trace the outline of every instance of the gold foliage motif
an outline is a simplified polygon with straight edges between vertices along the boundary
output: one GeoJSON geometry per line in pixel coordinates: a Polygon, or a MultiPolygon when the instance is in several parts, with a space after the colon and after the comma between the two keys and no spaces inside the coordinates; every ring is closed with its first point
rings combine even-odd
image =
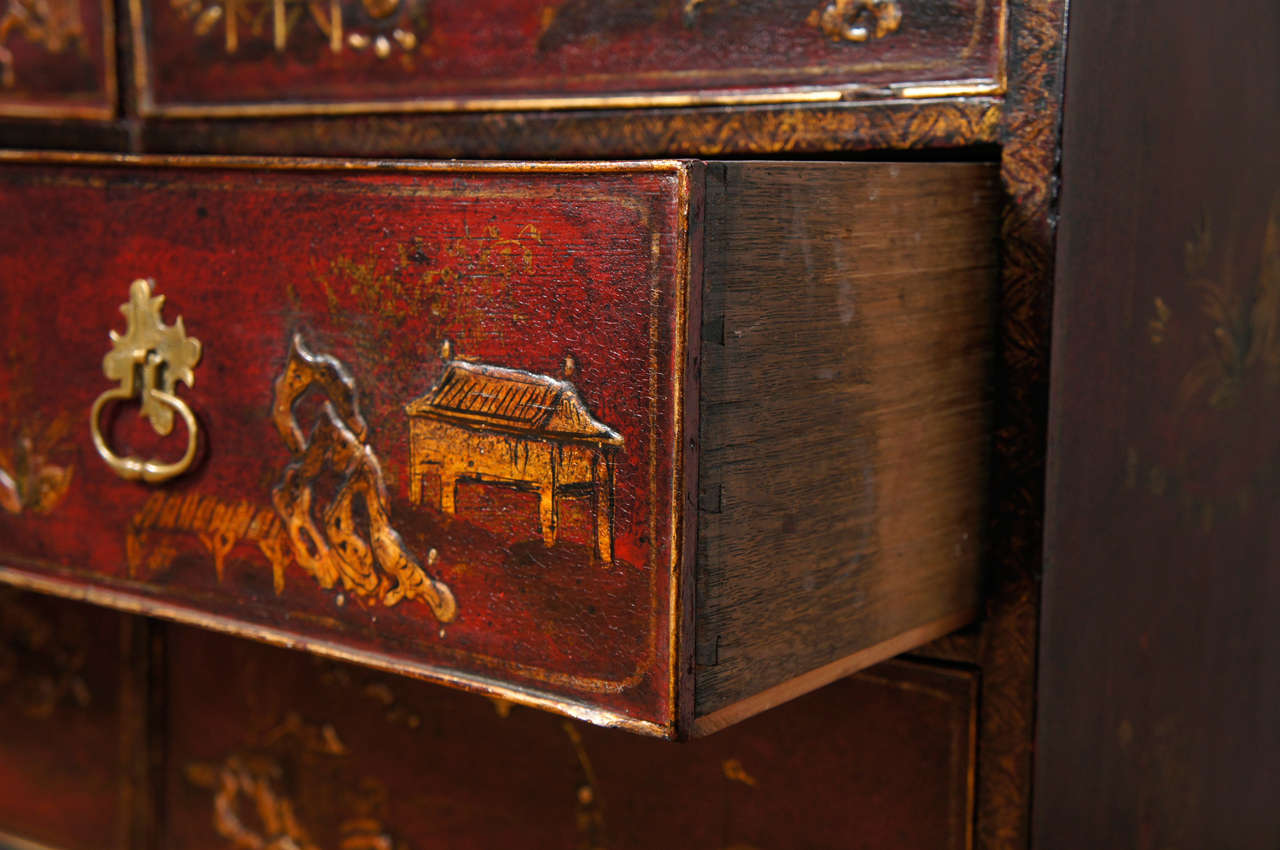
{"type": "Polygon", "coordinates": [[[191,762],[183,770],[189,783],[210,792],[213,828],[232,850],[355,850],[406,850],[406,845],[396,841],[383,824],[381,814],[387,803],[386,788],[371,779],[352,784],[345,777],[338,761],[349,753],[330,724],[313,724],[292,712],[253,747],[227,756],[217,763],[191,762]],[[317,842],[307,824],[316,820],[316,812],[306,812],[297,804],[299,786],[317,778],[323,792],[339,798],[328,802],[339,807],[339,836],[335,845],[317,842]]]}
{"type": "Polygon", "coordinates": [[[82,45],[85,33],[78,0],[7,0],[0,15],[0,89],[16,87],[17,79],[14,54],[5,45],[16,34],[28,41],[39,45],[51,54],[61,54],[74,45],[82,45]]]}
{"type": "Polygon", "coordinates": [[[192,783],[212,790],[213,828],[234,848],[248,850],[320,850],[309,837],[295,815],[293,801],[279,790],[282,770],[278,764],[268,759],[233,755],[217,766],[194,764],[187,767],[187,777],[192,783]]]}
{"type": "Polygon", "coordinates": [[[1226,246],[1219,266],[1215,269],[1210,266],[1215,247],[1211,224],[1205,223],[1184,246],[1184,262],[1191,284],[1202,296],[1201,311],[1211,324],[1207,352],[1188,372],[1179,390],[1183,403],[1202,398],[1213,409],[1233,406],[1245,390],[1274,389],[1280,384],[1280,196],[1276,196],[1266,225],[1257,276],[1252,280],[1238,271],[1234,245],[1226,246]]]}
{"type": "Polygon", "coordinates": [[[311,660],[317,668],[321,681],[328,686],[355,691],[364,699],[377,705],[388,723],[410,730],[418,729],[422,724],[422,716],[399,699],[392,685],[393,680],[383,676],[371,675],[364,671],[358,671],[366,676],[359,682],[354,679],[352,669],[342,664],[320,657],[315,657],[311,660]]]}
{"type": "Polygon", "coordinates": [[[608,840],[603,803],[598,790],[599,781],[581,735],[572,721],[562,720],[561,727],[569,741],[581,771],[581,782],[576,791],[575,823],[579,837],[577,850],[605,850],[611,844],[608,840]]]}
{"type": "Polygon", "coordinates": [[[82,675],[87,653],[82,636],[71,634],[21,602],[15,593],[0,590],[0,704],[12,705],[29,718],[48,718],[61,704],[68,703],[83,708],[90,703],[91,698],[87,683],[82,675]]]}
{"type": "Polygon", "coordinates": [[[71,416],[63,415],[46,425],[37,424],[19,429],[10,446],[0,445],[0,508],[11,514],[27,512],[40,514],[51,512],[62,500],[71,485],[74,469],[70,464],[52,462],[51,457],[65,453],[70,447],[71,416]]]}
{"type": "Polygon", "coordinates": [[[1255,512],[1275,489],[1276,456],[1254,428],[1273,408],[1280,381],[1280,197],[1274,197],[1262,231],[1261,250],[1250,247],[1242,250],[1235,236],[1242,228],[1227,228],[1229,239],[1220,241],[1212,221],[1202,222],[1183,246],[1182,258],[1189,292],[1199,298],[1198,309],[1176,312],[1161,296],[1154,299],[1155,314],[1147,323],[1149,340],[1154,347],[1176,339],[1181,345],[1164,347],[1171,355],[1189,348],[1199,354],[1177,383],[1176,402],[1168,411],[1182,421],[1194,416],[1200,424],[1194,431],[1183,430],[1175,454],[1162,453],[1145,444],[1128,447],[1124,479],[1126,487],[1141,490],[1176,507],[1182,521],[1206,534],[1255,512]],[[1238,447],[1240,451],[1221,452],[1223,445],[1238,447]],[[1201,446],[1190,445],[1189,440],[1202,440],[1201,446]]]}

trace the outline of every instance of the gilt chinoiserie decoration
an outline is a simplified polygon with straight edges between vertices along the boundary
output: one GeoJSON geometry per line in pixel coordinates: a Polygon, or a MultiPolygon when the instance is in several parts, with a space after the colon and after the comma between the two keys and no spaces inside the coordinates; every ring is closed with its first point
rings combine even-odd
{"type": "MultiPolygon", "coordinates": [[[[325,588],[340,585],[359,596],[375,596],[389,607],[404,599],[422,599],[441,622],[453,621],[458,608],[449,587],[427,575],[390,522],[388,495],[376,454],[365,442],[368,428],[360,412],[356,386],[343,365],[332,357],[310,353],[299,336],[293,338],[285,370],[276,381],[272,420],[294,457],[271,496],[287,530],[296,560],[325,588]],[[293,412],[300,397],[312,386],[321,388],[326,399],[310,435],[304,435],[293,412]],[[342,483],[319,515],[315,484],[325,475],[336,476],[342,483]],[[367,528],[367,539],[361,535],[361,527],[367,528]],[[323,529],[315,521],[322,516],[323,529]],[[364,522],[357,522],[357,510],[364,522]]],[[[437,552],[432,548],[426,558],[433,564],[437,552]]]]}
{"type": "Polygon", "coordinates": [[[439,485],[438,509],[448,514],[456,513],[458,482],[469,480],[532,489],[539,494],[539,531],[546,546],[555,546],[562,497],[583,496],[590,499],[595,530],[595,556],[607,566],[613,559],[612,525],[615,453],[623,443],[622,435],[593,418],[571,383],[549,376],[451,358],[449,346],[444,346],[445,371],[430,392],[405,407],[411,419],[410,499],[422,503],[425,479],[434,475],[439,485]]]}
{"type": "Polygon", "coordinates": [[[196,418],[191,409],[175,392],[179,383],[194,385],[194,368],[200,360],[203,350],[200,340],[187,336],[180,316],[173,325],[166,325],[161,317],[165,296],[152,296],[151,281],[139,278],[131,284],[129,301],[119,307],[127,322],[126,333],[109,332],[114,348],[103,358],[103,371],[108,379],[119,382],[119,386],[104,392],[95,399],[89,417],[94,448],[109,467],[121,477],[155,483],[180,475],[189,468],[196,454],[199,433],[196,418]],[[147,420],[157,435],[167,436],[173,429],[176,414],[186,429],[186,449],[178,460],[170,462],[118,456],[109,445],[104,423],[104,412],[112,402],[135,401],[139,403],[139,415],[147,420]]]}
{"type": "MultiPolygon", "coordinates": [[[[423,601],[440,622],[449,622],[457,616],[457,604],[447,584],[429,577],[390,522],[390,499],[377,456],[367,443],[368,427],[360,411],[357,386],[343,365],[332,357],[309,352],[300,336],[293,336],[285,369],[275,382],[271,417],[276,430],[293,456],[271,493],[272,508],[246,500],[228,501],[194,490],[183,493],[156,492],[130,520],[126,537],[126,553],[130,577],[147,578],[169,570],[187,538],[196,540],[209,552],[218,583],[224,582],[227,560],[238,546],[254,547],[271,569],[273,591],[278,596],[284,592],[286,571],[298,566],[326,590],[333,589],[341,605],[346,593],[390,607],[406,599],[423,601]],[[295,408],[310,389],[322,398],[318,419],[307,432],[299,423],[295,408]],[[327,478],[341,481],[338,487],[317,493],[317,481],[327,478]],[[356,514],[366,521],[357,526],[356,514]]],[[[433,547],[424,556],[429,568],[439,555],[433,547]]]]}
{"type": "Polygon", "coordinates": [[[358,3],[345,3],[340,0],[171,0],[171,8],[180,18],[191,21],[191,33],[198,37],[214,36],[221,39],[226,53],[235,55],[243,44],[262,40],[270,43],[276,52],[283,53],[289,49],[291,40],[322,39],[333,53],[368,51],[379,60],[409,54],[418,47],[420,35],[429,28],[428,0],[362,0],[358,3]]]}
{"type": "Polygon", "coordinates": [[[113,117],[115,105],[114,5],[106,0],[0,0],[0,116],[91,118],[103,119],[113,117]]]}
{"type": "MultiPolygon", "coordinates": [[[[75,427],[73,417],[63,414],[48,422],[19,422],[15,432],[0,437],[0,509],[16,515],[24,512],[45,513],[55,510],[66,494],[74,478],[75,468],[63,459],[70,454],[71,433],[75,427]]],[[[9,399],[10,405],[17,409],[16,399],[9,399]]]]}
{"type": "MultiPolygon", "coordinates": [[[[11,222],[0,235],[0,323],[38,315],[59,329],[0,360],[0,385],[25,399],[22,419],[0,421],[0,434],[81,410],[81,423],[102,393],[101,344],[121,300],[103,281],[124,279],[143,256],[156,283],[135,282],[106,367],[115,384],[99,407],[101,442],[118,462],[103,464],[87,426],[48,462],[76,473],[58,504],[45,511],[0,512],[0,574],[16,566],[92,584],[114,594],[142,594],[157,613],[372,660],[422,675],[657,731],[671,717],[671,582],[679,541],[676,381],[686,366],[680,317],[687,277],[687,167],[663,163],[608,167],[423,166],[409,170],[75,167],[32,181],[41,169],[0,168],[0,203],[66,211],[54,221],[11,222]],[[184,474],[157,482],[161,470],[129,459],[181,456],[187,417],[177,403],[187,406],[198,430],[196,458],[184,474]],[[55,320],[43,294],[50,278],[62,281],[58,303],[78,305],[76,319],[55,320]],[[42,255],[41,270],[19,258],[34,249],[42,255]],[[461,354],[440,362],[446,340],[461,354]],[[141,479],[123,481],[114,466],[141,479]]],[[[23,338],[15,326],[0,328],[3,340],[23,338]]]]}

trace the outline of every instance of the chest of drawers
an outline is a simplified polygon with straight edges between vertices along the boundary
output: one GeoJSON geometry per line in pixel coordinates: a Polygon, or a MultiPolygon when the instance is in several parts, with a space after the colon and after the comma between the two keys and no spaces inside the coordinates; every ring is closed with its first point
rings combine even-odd
{"type": "MultiPolygon", "coordinates": [[[[869,797],[849,811],[886,828],[884,846],[996,846],[1025,831],[1030,756],[1047,277],[1062,19],[1060,4],[877,2],[510,6],[503,15],[474,4],[134,4],[114,18],[120,60],[101,64],[108,114],[52,124],[0,105],[4,146],[111,150],[142,159],[23,153],[6,154],[0,191],[32,212],[5,237],[6,266],[21,274],[2,294],[14,333],[5,379],[35,401],[8,419],[5,581],[486,692],[505,713],[513,701],[657,735],[770,736],[775,712],[744,718],[901,651],[917,655],[801,701],[785,722],[845,739],[904,710],[930,742],[928,754],[892,737],[879,763],[901,780],[892,819],[869,797]],[[101,359],[127,325],[117,306],[165,296],[157,322],[201,343],[192,381],[169,384],[198,425],[190,466],[169,482],[123,482],[106,460],[144,479],[184,455],[182,412],[164,441],[144,421],[91,409],[109,387],[101,359]],[[308,369],[338,415],[303,397],[292,429],[279,392],[308,369]],[[485,180],[511,183],[502,210],[462,199],[485,180]],[[289,526],[288,494],[342,506],[289,526]],[[514,289],[500,297],[467,287],[422,287],[428,273],[514,289]],[[328,417],[333,446],[313,454],[344,465],[336,478],[306,458],[328,417]],[[345,528],[349,547],[328,571],[316,543],[345,528]],[[434,214],[403,199],[421,192],[450,200],[434,214]],[[429,164],[450,157],[548,165],[429,164]],[[39,273],[42,262],[59,266],[60,297],[39,273]],[[922,830],[893,837],[892,822],[916,817],[922,830]],[[366,473],[354,499],[343,494],[357,465],[366,473]],[[35,335],[24,314],[53,329],[35,335]]],[[[246,788],[307,815],[318,844],[339,846],[348,818],[315,827],[333,783],[302,788],[271,732],[283,722],[309,752],[334,748],[326,722],[348,753],[356,711],[295,710],[270,669],[321,663],[130,615],[118,704],[144,709],[102,722],[123,732],[116,828],[120,846],[235,846],[234,826],[203,823],[209,803],[246,788]],[[266,653],[233,692],[269,709],[201,745],[198,682],[185,673],[216,654],[266,653]]],[[[2,831],[63,846],[93,846],[45,821],[3,813],[2,831]]],[[[578,842],[600,847],[591,790],[569,802],[578,842]]],[[[473,775],[457,788],[457,805],[505,805],[473,775]]],[[[484,846],[484,826],[463,818],[443,834],[484,846]]],[[[719,781],[758,788],[726,752],[719,781]]],[[[56,49],[24,47],[28,69],[66,59],[56,49]]],[[[564,735],[574,756],[585,726],[549,724],[539,735],[564,735]]],[[[397,748],[404,731],[380,730],[361,749],[397,748]]],[[[407,823],[390,793],[369,819],[407,823]]],[[[393,781],[445,782],[443,769],[425,766],[393,781]]],[[[433,709],[437,724],[475,709],[462,702],[433,709]]],[[[393,840],[425,845],[426,828],[411,826],[393,840]]],[[[17,76],[3,104],[34,97],[17,76]]],[[[556,783],[547,761],[521,768],[556,783]]],[[[729,824],[751,808],[724,801],[729,824]]]]}

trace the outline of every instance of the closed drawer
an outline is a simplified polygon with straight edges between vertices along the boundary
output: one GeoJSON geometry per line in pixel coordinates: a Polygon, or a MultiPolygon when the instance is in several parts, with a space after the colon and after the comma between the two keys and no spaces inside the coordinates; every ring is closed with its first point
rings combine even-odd
{"type": "Polygon", "coordinates": [[[0,4],[0,116],[92,118],[114,118],[116,99],[113,4],[104,0],[6,0],[0,4]]]}
{"type": "Polygon", "coordinates": [[[583,724],[330,661],[180,627],[169,630],[164,825],[158,845],[176,850],[226,850],[232,831],[242,836],[243,846],[300,846],[361,848],[445,846],[646,850],[657,847],[882,847],[897,850],[964,850],[970,838],[977,683],[975,672],[894,661],[849,678],[712,737],[678,746],[583,724]]]}
{"type": "Polygon", "coordinates": [[[556,108],[839,100],[848,95],[872,96],[991,92],[999,91],[1003,3],[996,0],[792,0],[761,2],[722,0],[570,0],[552,4],[506,0],[136,0],[130,4],[136,42],[141,46],[139,104],[145,113],[172,115],[229,115],[421,110],[556,108]]]}
{"type": "Polygon", "coordinates": [[[5,208],[21,211],[0,234],[5,400],[0,578],[340,656],[655,734],[704,733],[963,624],[977,609],[996,193],[994,169],[985,165],[695,163],[430,165],[317,162],[33,160],[14,154],[0,177],[5,208]]]}
{"type": "Polygon", "coordinates": [[[135,739],[135,728],[125,711],[139,709],[126,692],[125,653],[128,625],[122,615],[105,609],[0,587],[0,846],[28,846],[24,842],[70,850],[98,850],[130,846],[129,797],[131,771],[124,755],[135,739]]]}

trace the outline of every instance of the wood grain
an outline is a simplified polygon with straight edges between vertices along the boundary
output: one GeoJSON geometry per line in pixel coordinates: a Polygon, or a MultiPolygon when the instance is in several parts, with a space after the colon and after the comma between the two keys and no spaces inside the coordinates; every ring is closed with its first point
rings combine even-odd
{"type": "Polygon", "coordinates": [[[989,446],[987,388],[991,358],[997,197],[994,167],[982,164],[895,165],[889,164],[728,164],[708,166],[707,277],[704,284],[702,444],[696,651],[696,714],[708,715],[786,680],[914,628],[977,609],[981,523],[989,446]]]}

